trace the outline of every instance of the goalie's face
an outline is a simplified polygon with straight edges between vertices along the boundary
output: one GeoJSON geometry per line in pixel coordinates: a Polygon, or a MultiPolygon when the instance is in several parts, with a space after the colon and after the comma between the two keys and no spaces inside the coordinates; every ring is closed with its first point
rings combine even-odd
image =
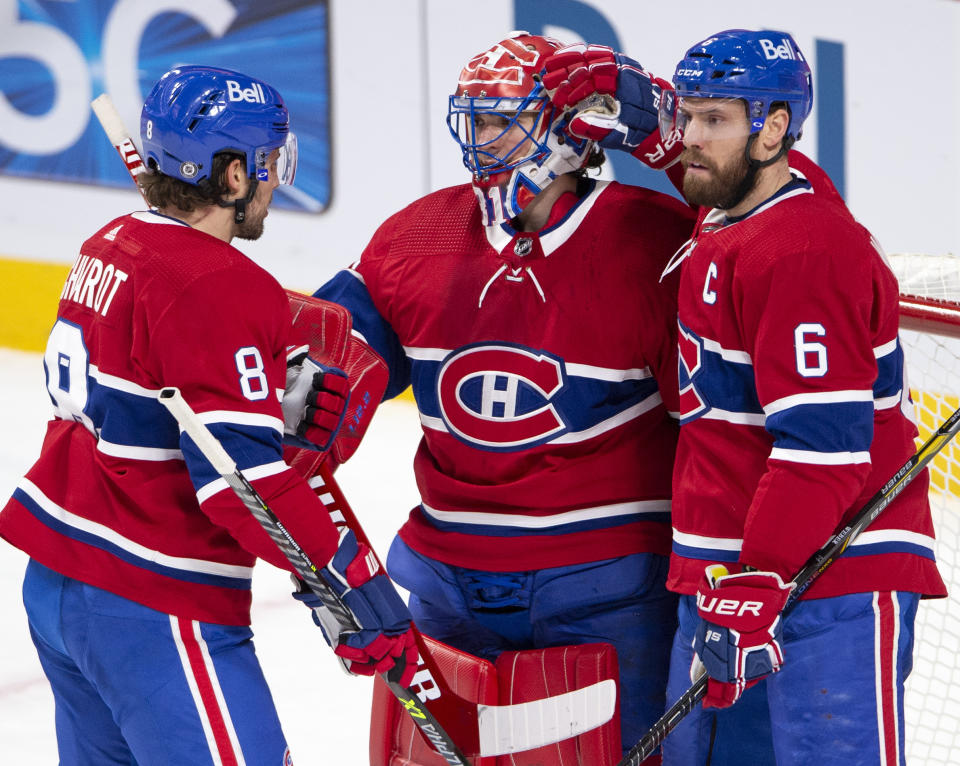
{"type": "Polygon", "coordinates": [[[464,164],[477,177],[497,183],[493,177],[507,172],[530,160],[542,158],[549,150],[542,139],[544,131],[542,104],[536,104],[540,109],[530,109],[531,104],[519,102],[515,99],[500,99],[456,97],[451,100],[451,129],[457,129],[455,134],[463,152],[464,164]]]}

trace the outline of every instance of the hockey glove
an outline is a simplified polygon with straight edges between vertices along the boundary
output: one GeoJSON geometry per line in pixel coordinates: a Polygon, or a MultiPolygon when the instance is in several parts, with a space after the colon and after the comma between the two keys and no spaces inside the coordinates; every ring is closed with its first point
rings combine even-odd
{"type": "Polygon", "coordinates": [[[695,681],[704,669],[709,677],[704,707],[726,708],[735,703],[745,690],[769,674],[779,671],[783,660],[781,611],[794,587],[793,583],[784,584],[780,576],[774,572],[749,571],[738,574],[728,574],[724,565],[709,565],[697,593],[697,603],[700,620],[694,639],[694,659],[691,669],[691,679],[695,681]]]}
{"type": "Polygon", "coordinates": [[[365,544],[359,543],[353,531],[342,527],[338,551],[320,572],[321,577],[331,586],[351,612],[360,629],[356,633],[340,634],[318,596],[301,583],[293,595],[312,609],[314,622],[321,628],[327,641],[342,660],[348,672],[357,675],[389,674],[389,679],[397,681],[404,687],[408,687],[417,669],[418,653],[411,627],[410,613],[390,580],[380,569],[376,558],[365,544]]]}
{"type": "Polygon", "coordinates": [[[569,113],[563,130],[578,138],[595,140],[604,149],[626,151],[654,169],[664,169],[674,162],[682,150],[682,143],[673,134],[662,140],[659,130],[659,106],[663,90],[672,90],[671,84],[646,72],[639,63],[605,46],[577,44],[563,48],[545,60],[542,80],[554,106],[569,113]]]}
{"type": "Polygon", "coordinates": [[[301,347],[294,350],[288,358],[286,387],[282,403],[284,422],[284,443],[294,446],[323,452],[329,449],[342,424],[347,407],[350,392],[346,374],[338,368],[325,366],[313,361],[301,347]]]}

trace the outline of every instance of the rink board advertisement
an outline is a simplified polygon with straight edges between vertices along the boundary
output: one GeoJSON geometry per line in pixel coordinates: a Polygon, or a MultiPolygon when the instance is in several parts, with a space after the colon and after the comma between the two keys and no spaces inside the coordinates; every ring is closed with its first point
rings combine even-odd
{"type": "MultiPolygon", "coordinates": [[[[81,242],[103,223],[143,205],[90,111],[89,99],[103,90],[111,95],[128,127],[137,133],[141,101],[155,78],[177,63],[205,63],[246,71],[275,85],[287,99],[300,148],[296,185],[279,191],[261,241],[235,243],[288,287],[311,291],[358,256],[380,222],[427,192],[470,180],[446,123],[448,101],[464,63],[515,28],[550,35],[568,43],[586,40],[618,48],[667,79],[688,47],[715,32],[733,27],[779,29],[791,33],[813,66],[815,101],[797,148],[819,162],[842,191],[854,215],[874,233],[887,252],[956,253],[960,241],[960,151],[951,131],[960,115],[960,1],[920,0],[909,5],[850,0],[841,15],[831,0],[759,5],[748,0],[687,0],[682,13],[630,0],[489,0],[477,14],[464,3],[441,0],[369,0],[357,3],[231,0],[0,0],[0,202],[0,260],[0,274],[12,295],[24,296],[15,310],[0,303],[0,345],[42,348],[45,333],[13,334],[27,312],[42,318],[54,314],[46,296],[59,294],[59,285],[35,289],[57,269],[31,270],[30,264],[70,266],[81,242]]],[[[671,191],[667,181],[624,154],[612,152],[600,176],[671,191]]]]}
{"type": "Polygon", "coordinates": [[[283,0],[265,3],[254,0],[201,0],[152,3],[133,0],[78,0],[74,2],[14,2],[0,2],[0,172],[4,175],[128,188],[130,180],[90,110],[90,100],[104,91],[112,97],[129,131],[138,132],[140,107],[152,84],[166,71],[180,64],[201,64],[239,70],[271,83],[281,91],[297,118],[293,127],[302,148],[295,196],[278,196],[276,204],[283,208],[317,212],[328,204],[330,193],[330,148],[327,3],[283,0]]]}

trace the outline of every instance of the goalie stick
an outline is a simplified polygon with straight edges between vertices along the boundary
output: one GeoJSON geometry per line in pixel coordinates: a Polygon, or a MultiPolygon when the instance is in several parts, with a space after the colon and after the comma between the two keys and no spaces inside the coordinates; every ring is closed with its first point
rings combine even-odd
{"type": "MultiPolygon", "coordinates": [[[[796,585],[787,600],[781,613],[785,615],[816,580],[877,517],[950,441],[960,429],[960,408],[952,413],[911,458],[888,480],[846,524],[841,525],[830,539],[812,555],[791,581],[796,585]]],[[[690,686],[616,766],[638,766],[659,747],[666,738],[706,695],[707,677],[705,672],[690,686]]]]}
{"type": "MultiPolygon", "coordinates": [[[[483,757],[500,755],[538,747],[576,736],[606,723],[614,715],[616,703],[616,685],[612,682],[601,682],[578,690],[525,703],[496,706],[479,705],[456,694],[440,672],[420,634],[414,629],[426,684],[432,687],[414,697],[397,684],[387,681],[388,686],[437,752],[452,764],[467,763],[462,753],[483,757]],[[436,731],[425,729],[426,716],[431,715],[426,705],[435,712],[444,725],[436,724],[436,731]],[[455,731],[462,750],[443,731],[455,731]],[[463,760],[450,760],[442,746],[463,760]]],[[[90,103],[108,138],[117,150],[132,179],[139,189],[137,176],[145,170],[145,165],[134,141],[127,131],[109,95],[103,93],[90,103]]],[[[269,510],[239,471],[234,475],[235,466],[224,479],[259,521],[269,510]]],[[[328,458],[323,464],[323,475],[349,516],[349,524],[359,539],[366,541],[366,537],[333,478],[331,462],[328,458]]],[[[284,543],[274,540],[295,566],[301,552],[286,531],[277,531],[284,543]]],[[[178,393],[160,401],[167,405],[177,398],[186,405],[178,393]]],[[[344,608],[342,604],[327,609],[331,616],[344,608]]],[[[223,448],[201,424],[215,447],[223,448]]]]}
{"type": "MultiPolygon", "coordinates": [[[[421,635],[413,626],[420,657],[430,674],[419,683],[432,682],[433,694],[427,693],[431,705],[422,704],[414,687],[403,687],[384,673],[382,678],[433,748],[452,766],[469,766],[469,761],[448,733],[447,727],[456,727],[464,751],[480,757],[500,755],[538,747],[576,736],[603,724],[615,714],[616,686],[612,680],[602,681],[574,691],[530,702],[501,706],[479,705],[460,698],[441,682],[442,676],[432,660],[421,635]],[[437,716],[442,717],[445,725],[441,725],[437,716]]],[[[332,619],[328,635],[337,636],[360,630],[352,614],[329,585],[319,576],[317,567],[292,537],[218,441],[183,398],[178,389],[168,386],[160,391],[159,400],[171,413],[208,461],[253,515],[284,554],[299,576],[322,601],[332,619]]],[[[369,543],[328,468],[323,466],[321,473],[325,488],[333,497],[335,505],[359,540],[369,543]]]]}

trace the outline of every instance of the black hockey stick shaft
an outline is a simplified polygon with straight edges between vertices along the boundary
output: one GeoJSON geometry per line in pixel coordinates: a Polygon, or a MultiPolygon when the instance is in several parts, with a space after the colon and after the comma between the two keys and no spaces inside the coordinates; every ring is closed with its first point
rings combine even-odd
{"type": "MultiPolygon", "coordinates": [[[[338,595],[320,576],[318,568],[285,527],[262,497],[238,468],[221,444],[182,397],[176,387],[164,387],[159,394],[159,401],[167,408],[212,466],[254,516],[291,564],[298,575],[317,596],[336,621],[340,629],[339,636],[331,636],[331,641],[361,630],[351,612],[338,595]]],[[[390,678],[391,673],[383,673],[381,677],[404,709],[438,753],[452,766],[469,766],[469,762],[429,710],[419,702],[415,692],[390,678]]]]}
{"type": "MultiPolygon", "coordinates": [[[[960,429],[960,408],[951,414],[940,427],[906,463],[894,474],[846,524],[842,525],[826,543],[812,555],[792,580],[796,585],[781,612],[785,615],[815,581],[908,485],[950,441],[960,429]]],[[[680,697],[616,766],[638,766],[658,748],[666,738],[706,695],[707,677],[704,673],[680,697]]]]}

